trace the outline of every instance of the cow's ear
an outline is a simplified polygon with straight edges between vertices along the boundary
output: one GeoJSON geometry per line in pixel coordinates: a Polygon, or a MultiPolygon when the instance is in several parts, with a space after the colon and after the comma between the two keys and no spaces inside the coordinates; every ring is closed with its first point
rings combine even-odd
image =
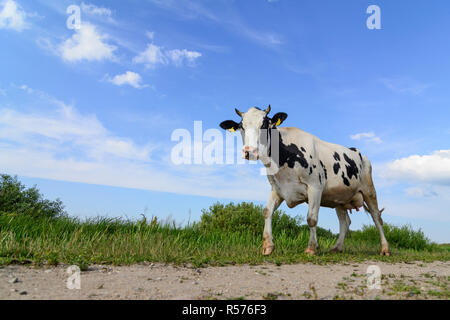
{"type": "Polygon", "coordinates": [[[274,115],[271,120],[272,126],[272,127],[276,127],[282,124],[288,116],[286,113],[281,112],[274,115]]]}
{"type": "Polygon", "coordinates": [[[229,130],[230,132],[234,132],[239,128],[239,124],[234,121],[230,120],[229,120],[222,122],[220,125],[221,128],[225,130],[229,130]]]}

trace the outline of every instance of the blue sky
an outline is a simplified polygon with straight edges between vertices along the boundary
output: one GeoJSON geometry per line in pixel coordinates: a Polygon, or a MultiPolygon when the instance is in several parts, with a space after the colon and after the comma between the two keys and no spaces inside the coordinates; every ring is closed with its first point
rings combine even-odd
{"type": "MultiPolygon", "coordinates": [[[[289,116],[284,125],[299,127],[327,141],[360,148],[372,161],[380,206],[385,207],[384,219],[388,222],[422,228],[432,240],[450,243],[450,144],[450,82],[449,2],[445,1],[422,2],[398,1],[274,1],[260,0],[238,1],[224,0],[206,1],[136,0],[126,1],[48,1],[0,0],[0,167],[2,172],[16,174],[28,185],[37,184],[48,197],[62,199],[70,214],[81,216],[107,215],[134,218],[142,213],[173,218],[181,222],[198,219],[202,209],[217,201],[254,201],[264,204],[270,190],[265,177],[259,175],[259,164],[201,165],[174,165],[170,160],[171,150],[177,144],[170,138],[175,129],[194,131],[194,121],[202,121],[203,130],[217,128],[221,120],[236,119],[235,106],[245,112],[251,106],[266,107],[270,102],[273,112],[286,112],[289,116]],[[381,30],[368,30],[366,8],[374,3],[381,8],[381,30]],[[67,29],[67,7],[77,5],[81,13],[81,29],[67,29]]],[[[332,210],[322,208],[318,225],[338,231],[338,219],[332,210]]],[[[373,222],[365,213],[352,214],[352,229],[373,222]]],[[[306,216],[306,204],[291,210],[283,207],[289,214],[306,216]]]]}

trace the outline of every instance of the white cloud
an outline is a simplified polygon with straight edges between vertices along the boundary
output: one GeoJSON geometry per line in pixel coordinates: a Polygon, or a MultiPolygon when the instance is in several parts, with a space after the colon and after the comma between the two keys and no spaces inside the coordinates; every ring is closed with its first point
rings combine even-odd
{"type": "Polygon", "coordinates": [[[407,218],[408,219],[423,219],[429,221],[435,221],[450,222],[450,216],[447,209],[450,203],[449,198],[432,197],[404,198],[397,195],[394,197],[384,197],[382,201],[382,207],[385,208],[384,214],[407,218]]]}
{"type": "Polygon", "coordinates": [[[84,60],[90,61],[115,60],[114,52],[117,48],[115,46],[111,45],[106,42],[108,36],[104,34],[100,34],[97,30],[95,26],[84,22],[79,30],[75,30],[75,34],[60,45],[59,50],[60,54],[65,61],[72,62],[76,62],[84,60]]]}
{"type": "Polygon", "coordinates": [[[382,176],[384,178],[392,180],[393,179],[405,181],[412,181],[418,183],[427,183],[445,185],[450,185],[450,150],[440,150],[428,155],[413,155],[405,158],[399,159],[387,164],[382,176]]]}
{"type": "MultiPolygon", "coordinates": [[[[170,140],[163,142],[156,150],[156,144],[138,145],[131,138],[117,136],[109,130],[93,115],[87,115],[39,90],[31,89],[36,98],[48,105],[57,106],[54,110],[37,109],[33,112],[21,112],[7,108],[0,109],[0,167],[4,172],[23,176],[112,186],[192,195],[251,200],[265,200],[270,192],[270,186],[264,177],[257,174],[257,168],[251,172],[242,166],[219,166],[195,165],[174,166],[170,161],[170,140]],[[234,183],[239,180],[239,184],[234,183]]],[[[21,91],[20,87],[15,87],[21,91]]]]}
{"type": "Polygon", "coordinates": [[[146,50],[142,52],[132,60],[135,63],[145,64],[147,68],[154,67],[158,65],[165,65],[172,64],[176,66],[181,66],[185,64],[189,66],[193,66],[196,59],[200,58],[203,55],[199,52],[191,51],[184,49],[165,50],[161,47],[152,43],[147,46],[146,50]]]}
{"type": "Polygon", "coordinates": [[[153,44],[148,44],[148,45],[145,51],[140,53],[140,54],[133,59],[134,64],[135,63],[140,63],[144,64],[148,67],[151,67],[160,64],[167,64],[167,59],[160,47],[153,44]]]}
{"type": "Polygon", "coordinates": [[[29,27],[27,23],[26,18],[27,14],[25,12],[14,0],[8,0],[1,3],[3,6],[0,12],[0,29],[11,29],[19,32],[29,27]]]}
{"type": "Polygon", "coordinates": [[[146,35],[150,40],[153,40],[155,35],[155,32],[152,32],[148,31],[147,30],[146,35]]]}
{"type": "Polygon", "coordinates": [[[178,49],[172,50],[166,52],[167,57],[177,66],[182,66],[186,61],[188,65],[192,65],[196,59],[202,56],[202,54],[198,52],[193,51],[189,51],[185,49],[181,50],[178,49]]]}
{"type": "Polygon", "coordinates": [[[236,14],[230,14],[230,11],[225,9],[223,10],[218,9],[214,12],[206,6],[204,6],[198,2],[186,0],[149,0],[154,4],[160,7],[173,12],[184,19],[205,19],[213,22],[221,26],[231,30],[239,36],[244,37],[263,46],[271,48],[275,48],[283,43],[282,38],[280,35],[274,32],[268,32],[254,29],[252,26],[248,25],[246,21],[236,14]]]}
{"type": "Polygon", "coordinates": [[[430,87],[432,86],[429,84],[420,83],[416,81],[406,77],[398,77],[394,78],[381,78],[380,80],[384,85],[388,89],[396,93],[416,95],[420,94],[430,87]]]}
{"type": "Polygon", "coordinates": [[[19,88],[22,90],[26,91],[28,94],[31,94],[35,91],[31,88],[30,88],[26,85],[21,85],[19,88]]]}
{"type": "Polygon", "coordinates": [[[429,187],[428,188],[420,187],[409,187],[411,188],[407,188],[405,191],[408,196],[420,198],[423,197],[433,197],[438,196],[438,193],[433,190],[429,187]]]}
{"type": "Polygon", "coordinates": [[[352,135],[349,137],[353,140],[363,140],[371,142],[374,142],[378,144],[382,143],[382,140],[378,137],[376,136],[374,132],[368,132],[366,133],[360,133],[353,135],[352,135]]]}
{"type": "Polygon", "coordinates": [[[118,137],[109,132],[98,120],[94,115],[82,115],[75,108],[44,93],[23,85],[19,88],[30,94],[35,94],[36,98],[57,107],[52,112],[44,114],[38,113],[21,112],[7,108],[0,109],[0,139],[44,152],[68,148],[89,158],[99,160],[111,157],[134,160],[149,161],[151,146],[137,146],[129,139],[118,137]]]}
{"type": "Polygon", "coordinates": [[[116,75],[115,77],[111,78],[108,79],[108,81],[118,86],[129,85],[137,89],[141,89],[149,86],[147,85],[142,84],[142,80],[141,76],[137,73],[129,71],[125,73],[120,75],[116,75]]]}
{"type": "Polygon", "coordinates": [[[82,1],[81,8],[83,11],[85,13],[93,15],[108,16],[109,18],[112,14],[112,12],[110,9],[102,7],[99,7],[95,5],[91,4],[86,4],[83,2],[82,1]]]}

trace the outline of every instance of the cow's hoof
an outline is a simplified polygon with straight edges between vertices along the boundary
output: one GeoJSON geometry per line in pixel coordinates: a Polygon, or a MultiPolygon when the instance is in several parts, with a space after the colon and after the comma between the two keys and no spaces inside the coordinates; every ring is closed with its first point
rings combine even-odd
{"type": "Polygon", "coordinates": [[[274,245],[265,245],[264,243],[263,247],[262,254],[266,256],[270,255],[273,251],[274,249],[274,245]]]}
{"type": "Polygon", "coordinates": [[[336,247],[335,247],[329,251],[332,253],[342,253],[343,249],[340,249],[336,247]]]}
{"type": "Polygon", "coordinates": [[[311,248],[307,248],[305,251],[305,254],[312,256],[314,256],[316,254],[316,250],[311,248]]]}
{"type": "Polygon", "coordinates": [[[391,252],[390,254],[389,248],[383,248],[381,251],[381,255],[384,256],[391,256],[391,252]]]}

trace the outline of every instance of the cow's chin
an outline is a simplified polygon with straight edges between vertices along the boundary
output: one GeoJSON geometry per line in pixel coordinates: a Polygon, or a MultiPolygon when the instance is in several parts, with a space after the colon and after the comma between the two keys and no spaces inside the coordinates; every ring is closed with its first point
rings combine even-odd
{"type": "Polygon", "coordinates": [[[243,159],[251,161],[255,161],[259,160],[259,155],[257,154],[251,153],[247,153],[247,154],[244,152],[243,151],[242,158],[243,159]]]}
{"type": "Polygon", "coordinates": [[[243,155],[242,158],[243,159],[251,161],[255,161],[259,160],[259,156],[257,155],[249,155],[247,156],[243,155]]]}

